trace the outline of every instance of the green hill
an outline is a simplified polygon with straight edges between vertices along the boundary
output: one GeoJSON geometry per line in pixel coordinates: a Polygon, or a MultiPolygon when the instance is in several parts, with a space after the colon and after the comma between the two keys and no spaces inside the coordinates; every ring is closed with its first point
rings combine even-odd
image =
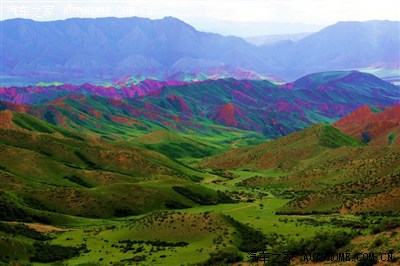
{"type": "Polygon", "coordinates": [[[318,156],[332,149],[344,146],[356,147],[365,145],[362,142],[339,131],[331,126],[323,124],[315,124],[313,126],[278,139],[254,146],[247,146],[224,153],[211,158],[204,161],[203,166],[212,168],[235,169],[244,167],[254,169],[264,169],[275,168],[288,169],[295,166],[302,161],[318,156]]]}
{"type": "Polygon", "coordinates": [[[210,158],[203,161],[202,167],[218,169],[240,169],[248,171],[262,171],[268,169],[281,172],[278,177],[266,177],[262,175],[255,175],[241,181],[240,185],[244,187],[274,189],[276,193],[289,195],[292,200],[279,212],[287,214],[299,214],[319,212],[341,212],[400,211],[395,202],[398,194],[398,181],[400,170],[400,151],[399,147],[379,146],[368,146],[356,138],[347,135],[329,125],[317,124],[306,129],[272,141],[250,147],[239,148],[210,158]]]}
{"type": "Polygon", "coordinates": [[[10,205],[29,213],[7,217],[12,220],[24,220],[28,218],[37,220],[33,214],[36,210],[69,215],[88,217],[107,217],[135,215],[161,209],[185,208],[204,203],[196,199],[213,198],[212,204],[216,204],[225,198],[215,191],[202,187],[194,182],[208,176],[154,151],[133,146],[123,142],[113,143],[98,139],[72,133],[25,114],[7,112],[8,121],[7,125],[0,129],[0,172],[3,185],[0,191],[4,192],[3,203],[6,207],[10,205]],[[173,188],[177,186],[197,187],[195,197],[190,193],[183,193],[173,188]]]}

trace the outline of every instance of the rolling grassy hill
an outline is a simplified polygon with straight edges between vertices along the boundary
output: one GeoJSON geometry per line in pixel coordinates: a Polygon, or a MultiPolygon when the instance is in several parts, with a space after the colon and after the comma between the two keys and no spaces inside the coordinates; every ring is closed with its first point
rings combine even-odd
{"type": "MultiPolygon", "coordinates": [[[[204,265],[232,264],[237,261],[247,261],[248,252],[257,252],[268,247],[281,250],[304,249],[302,242],[318,244],[320,235],[332,237],[357,229],[361,239],[377,228],[385,232],[400,222],[390,216],[390,212],[397,211],[400,152],[396,146],[371,146],[328,125],[318,124],[290,135],[260,144],[241,147],[246,141],[224,143],[224,137],[194,136],[163,130],[116,141],[72,132],[26,114],[5,110],[0,113],[0,183],[0,263],[7,264],[19,262],[37,265],[44,263],[66,263],[70,265],[92,265],[138,263],[145,264],[176,265],[183,262],[204,265]],[[382,216],[362,218],[358,213],[379,212],[382,216]],[[230,147],[235,149],[221,154],[216,154],[230,147]],[[202,162],[198,159],[205,156],[212,156],[202,162]]],[[[347,236],[342,248],[351,249],[350,238],[355,236],[347,236]]],[[[383,246],[392,247],[391,241],[383,246]]]]}
{"type": "MultiPolygon", "coordinates": [[[[216,192],[197,185],[192,180],[199,181],[208,175],[187,167],[157,152],[127,145],[125,147],[120,143],[116,145],[100,139],[91,139],[86,136],[72,133],[25,114],[4,111],[0,114],[5,128],[0,128],[0,146],[1,154],[0,167],[4,184],[2,188],[5,204],[10,201],[22,209],[26,208],[63,214],[76,215],[87,217],[101,217],[122,216],[145,213],[156,209],[184,208],[200,204],[215,204],[224,199],[216,192]],[[181,186],[181,190],[173,189],[177,186],[181,186]],[[207,198],[214,200],[210,201],[201,200],[207,198]],[[182,193],[182,188],[187,193],[182,193]]],[[[18,217],[8,217],[13,220],[18,217]]]]}
{"type": "Polygon", "coordinates": [[[272,169],[283,172],[280,176],[274,178],[257,175],[241,181],[241,186],[262,187],[286,191],[293,200],[281,209],[281,213],[294,213],[298,214],[316,212],[328,213],[333,212],[347,212],[396,211],[400,210],[396,204],[397,198],[400,173],[400,148],[392,146],[368,146],[359,140],[343,133],[331,126],[322,124],[317,124],[306,129],[275,140],[251,147],[242,147],[213,157],[203,161],[202,166],[208,168],[254,170],[272,169]]]}
{"type": "Polygon", "coordinates": [[[222,136],[218,138],[217,136],[211,137],[191,135],[165,130],[161,130],[153,132],[138,137],[130,139],[130,141],[136,143],[144,148],[157,151],[171,158],[182,159],[198,159],[208,157],[216,154],[229,148],[222,136]]]}
{"type": "Polygon", "coordinates": [[[235,149],[206,160],[203,164],[206,167],[230,169],[235,168],[244,168],[263,169],[276,168],[289,169],[303,161],[320,156],[324,153],[332,149],[344,146],[363,146],[364,144],[358,140],[342,133],[338,130],[328,125],[322,124],[316,124],[306,129],[275,140],[254,146],[249,146],[235,149]]]}

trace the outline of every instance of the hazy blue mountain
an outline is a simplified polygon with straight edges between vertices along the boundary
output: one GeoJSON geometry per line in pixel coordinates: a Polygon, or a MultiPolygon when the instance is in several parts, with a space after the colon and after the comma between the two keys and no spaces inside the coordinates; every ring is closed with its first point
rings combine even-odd
{"type": "Polygon", "coordinates": [[[326,28],[316,33],[310,35],[296,42],[289,41],[278,43],[272,46],[263,46],[264,57],[277,61],[282,68],[275,73],[288,78],[296,78],[307,73],[322,71],[326,71],[370,67],[393,69],[398,69],[400,65],[400,21],[368,21],[366,22],[340,22],[326,28]]]}
{"type": "MultiPolygon", "coordinates": [[[[268,65],[266,61],[258,56],[252,45],[237,37],[225,37],[217,34],[198,32],[191,26],[177,19],[170,17],[159,20],[153,20],[133,17],[129,18],[71,19],[61,21],[43,22],[21,19],[14,19],[1,22],[3,29],[1,36],[1,48],[4,55],[2,73],[20,76],[51,76],[55,79],[63,79],[67,77],[85,77],[89,78],[104,77],[120,77],[124,75],[136,74],[151,75],[158,72],[163,72],[173,65],[178,72],[186,69],[177,69],[177,62],[183,59],[201,59],[205,62],[209,61],[256,70],[260,72],[268,65]]],[[[197,60],[199,69],[209,69],[209,63],[201,64],[202,60],[197,60]]]]}
{"type": "MultiPolygon", "coordinates": [[[[134,17],[124,18],[71,19],[47,22],[40,22],[23,19],[13,19],[0,22],[2,27],[0,48],[2,53],[1,75],[17,77],[23,80],[80,82],[85,81],[117,79],[126,76],[148,76],[161,79],[169,77],[180,77],[182,72],[189,76],[197,76],[201,73],[208,74],[217,72],[221,68],[230,70],[223,74],[228,76],[250,71],[265,75],[276,75],[291,80],[311,72],[376,66],[385,68],[394,69],[399,66],[399,22],[383,21],[355,22],[342,22],[335,24],[296,42],[286,41],[260,47],[255,46],[237,37],[201,32],[180,20],[171,17],[155,20],[134,17]]],[[[6,85],[9,80],[3,79],[6,85]]]]}

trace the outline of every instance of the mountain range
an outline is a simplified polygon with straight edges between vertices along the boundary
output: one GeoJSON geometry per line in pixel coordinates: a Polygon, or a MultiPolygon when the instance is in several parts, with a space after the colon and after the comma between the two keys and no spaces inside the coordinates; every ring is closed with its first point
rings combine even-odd
{"type": "Polygon", "coordinates": [[[69,19],[60,21],[40,22],[24,19],[15,19],[0,21],[2,29],[0,34],[2,58],[1,73],[3,84],[30,84],[42,81],[57,81],[75,83],[93,82],[102,83],[119,79],[125,76],[132,76],[136,78],[145,77],[163,80],[203,79],[215,76],[241,78],[278,77],[291,80],[312,72],[362,68],[399,69],[399,21],[340,22],[295,42],[289,40],[259,47],[253,45],[238,37],[226,36],[198,31],[190,25],[172,17],[154,20],[132,17],[128,18],[69,19]]]}
{"type": "Polygon", "coordinates": [[[134,84],[106,87],[86,84],[79,86],[68,85],[50,86],[35,86],[2,88],[0,92],[0,109],[8,109],[31,114],[52,124],[88,131],[97,135],[114,135],[117,131],[126,132],[129,128],[147,132],[164,128],[188,133],[193,132],[204,133],[216,130],[228,131],[235,130],[261,133],[268,138],[283,136],[318,122],[332,123],[362,106],[391,106],[400,102],[399,88],[372,75],[355,71],[337,71],[311,74],[287,84],[277,85],[265,80],[245,80],[225,79],[196,82],[161,82],[149,80],[134,84]]]}

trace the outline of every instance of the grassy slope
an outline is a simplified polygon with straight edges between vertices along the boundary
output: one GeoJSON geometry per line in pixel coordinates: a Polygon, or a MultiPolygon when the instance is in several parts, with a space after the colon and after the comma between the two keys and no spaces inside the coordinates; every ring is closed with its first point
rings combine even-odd
{"type": "Polygon", "coordinates": [[[103,263],[117,262],[124,259],[128,259],[132,258],[136,255],[145,255],[145,264],[172,265],[178,265],[184,261],[198,262],[208,259],[208,251],[215,248],[214,240],[225,234],[224,239],[217,245],[222,248],[223,244],[232,246],[229,241],[234,239],[233,230],[222,218],[221,215],[215,214],[156,213],[140,219],[113,223],[114,227],[94,227],[84,230],[78,230],[66,233],[59,237],[53,242],[62,244],[67,243],[76,245],[84,241],[91,247],[92,252],[68,262],[71,266],[91,262],[98,262],[100,258],[104,258],[103,263]],[[158,248],[148,244],[134,244],[133,248],[144,247],[144,251],[141,252],[133,251],[124,252],[122,247],[126,246],[117,241],[136,240],[152,241],[159,240],[166,241],[170,243],[185,242],[189,244],[188,246],[168,248],[158,248]],[[159,257],[165,254],[165,258],[159,257]]]}
{"type": "MultiPolygon", "coordinates": [[[[229,215],[243,223],[259,229],[270,237],[277,231],[282,242],[290,239],[309,238],[320,230],[351,231],[350,227],[339,225],[343,223],[362,223],[361,217],[348,214],[357,210],[375,210],[376,202],[368,197],[381,197],[379,208],[384,206],[393,211],[397,205],[386,204],[392,199],[396,199],[398,191],[384,189],[391,186],[393,171],[399,171],[398,151],[392,148],[368,147],[356,139],[347,136],[328,126],[318,125],[286,137],[250,148],[240,148],[206,161],[206,165],[211,166],[210,162],[229,164],[232,158],[225,155],[236,155],[238,151],[246,153],[236,163],[244,162],[235,170],[230,169],[224,172],[205,169],[197,171],[154,151],[159,151],[173,157],[169,149],[161,149],[162,145],[170,142],[184,152],[183,143],[189,143],[202,151],[209,151],[221,147],[202,138],[185,139],[184,135],[159,131],[136,139],[141,141],[138,148],[123,141],[109,142],[78,135],[83,140],[63,135],[59,128],[34,120],[29,122],[23,117],[19,125],[27,122],[33,131],[5,129],[0,130],[2,151],[0,177],[1,184],[0,207],[11,203],[14,210],[21,209],[29,219],[43,218],[42,222],[62,225],[71,231],[52,233],[53,239],[50,243],[68,246],[78,246],[85,242],[89,251],[67,261],[68,265],[89,265],[117,263],[127,259],[145,259],[144,264],[174,265],[206,261],[211,251],[229,249],[237,250],[244,237],[239,234],[238,229],[228,222],[223,215],[229,215]],[[199,205],[174,190],[173,186],[187,187],[193,193],[218,200],[217,190],[223,191],[241,202],[215,205],[199,205]],[[345,194],[350,202],[355,194],[360,197],[361,203],[342,207],[340,213],[325,215],[303,215],[312,210],[330,210],[338,207],[345,198],[327,198],[333,194],[345,194]],[[120,240],[158,240],[174,243],[184,240],[189,245],[180,247],[158,247],[154,244],[133,244],[132,249],[120,240]],[[156,212],[167,204],[191,207],[177,212],[156,212]],[[370,175],[371,168],[379,178],[368,177],[361,188],[371,194],[360,194],[361,176],[370,175]],[[296,215],[276,215],[283,211],[300,212],[296,215]],[[115,218],[116,212],[123,215],[141,214],[125,218],[115,218]],[[37,132],[47,126],[53,134],[37,132]],[[193,176],[204,178],[197,184],[192,181],[193,176]],[[107,219],[83,218],[75,215],[91,217],[111,217],[107,219]],[[142,148],[151,144],[153,152],[142,148]],[[304,204],[305,208],[297,208],[296,203],[304,204]],[[333,218],[338,219],[341,223],[332,223],[333,218]],[[302,193],[307,193],[311,198],[302,197],[302,193]],[[357,174],[358,179],[348,176],[357,174]],[[76,176],[80,178],[62,178],[76,176]]],[[[33,240],[22,236],[15,238],[1,232],[0,245],[7,246],[13,240],[13,251],[19,254],[14,257],[23,261],[27,260],[33,240]]],[[[180,161],[189,161],[196,157],[191,153],[185,153],[180,161]]],[[[372,218],[365,223],[374,224],[372,218]]],[[[242,253],[246,261],[247,253],[242,253]]]]}
{"type": "Polygon", "coordinates": [[[329,125],[317,124],[306,129],[275,140],[258,145],[236,149],[216,156],[208,160],[203,163],[204,167],[222,168],[230,169],[235,168],[267,169],[282,166],[279,168],[288,169],[298,164],[301,160],[305,160],[319,156],[325,152],[337,147],[346,146],[360,146],[365,145],[360,141],[344,134],[329,125]]]}
{"type": "MultiPolygon", "coordinates": [[[[78,139],[62,136],[66,131],[26,115],[17,115],[18,123],[22,128],[18,130],[12,129],[0,129],[1,138],[0,143],[1,157],[0,164],[3,178],[13,180],[4,187],[9,195],[15,195],[19,200],[18,205],[46,211],[71,215],[78,215],[88,217],[101,217],[122,216],[144,213],[154,210],[174,207],[187,207],[197,205],[171,188],[175,185],[194,186],[193,180],[200,180],[208,175],[185,166],[159,153],[141,148],[113,144],[103,141],[94,142],[82,136],[78,139]]],[[[215,191],[198,190],[200,194],[205,193],[205,197],[218,197],[215,191]]]]}
{"type": "Polygon", "coordinates": [[[206,167],[262,170],[263,169],[274,169],[285,172],[280,177],[268,178],[262,175],[255,175],[241,182],[242,186],[261,187],[285,190],[297,196],[279,211],[287,213],[334,212],[364,212],[385,210],[400,211],[395,202],[398,184],[398,175],[400,171],[400,150],[396,147],[373,147],[367,146],[358,140],[342,133],[330,126],[319,124],[279,139],[252,147],[239,148],[206,160],[202,165],[206,167]]]}

